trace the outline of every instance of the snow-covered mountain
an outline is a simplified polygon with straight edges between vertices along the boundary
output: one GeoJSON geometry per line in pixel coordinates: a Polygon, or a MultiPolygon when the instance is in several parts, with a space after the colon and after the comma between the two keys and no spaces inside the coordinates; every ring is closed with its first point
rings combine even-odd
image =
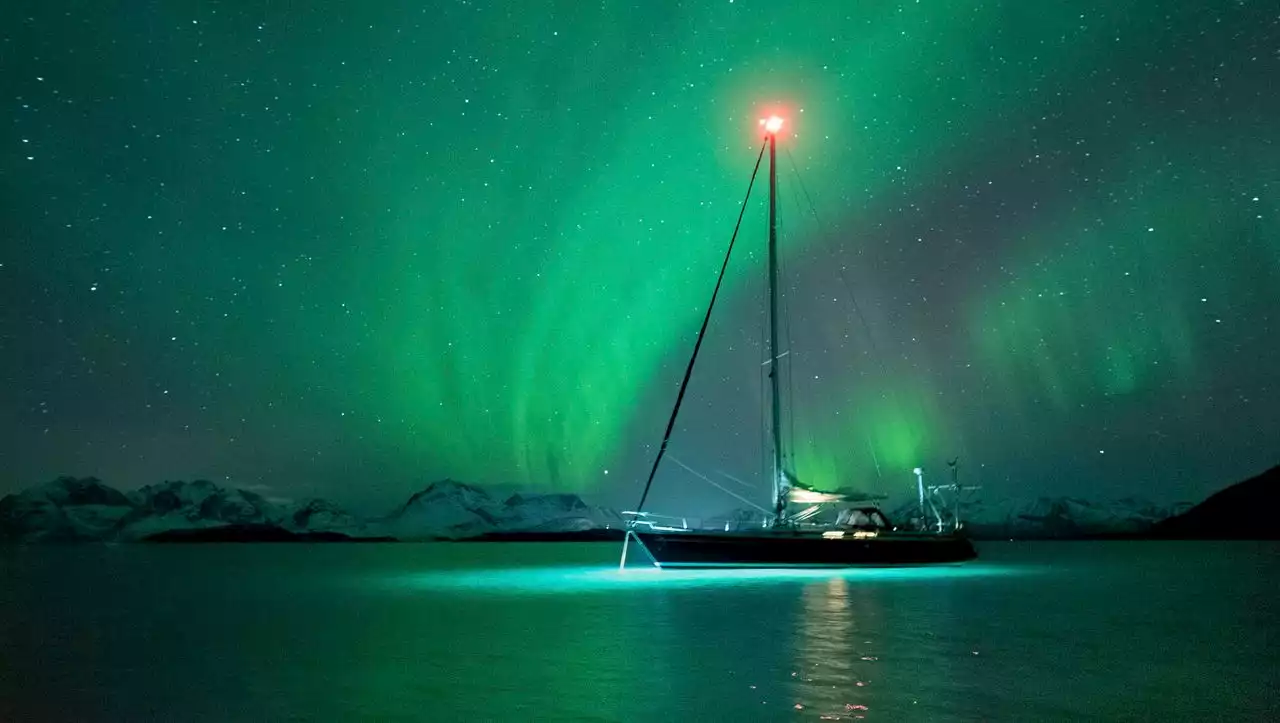
{"type": "Polygon", "coordinates": [[[279,527],[294,532],[336,531],[359,536],[364,535],[362,522],[323,499],[292,506],[274,504],[252,491],[220,486],[208,481],[171,481],[143,487],[125,494],[93,478],[64,477],[0,499],[0,540],[31,542],[58,541],[139,540],[160,532],[201,529],[230,525],[263,525],[279,527]]]}
{"type": "Polygon", "coordinates": [[[386,533],[399,539],[422,539],[467,537],[481,534],[496,528],[498,521],[498,504],[482,488],[448,479],[431,484],[413,496],[402,506],[380,522],[380,526],[386,533]]]}
{"type": "Polygon", "coordinates": [[[61,542],[96,540],[109,536],[134,510],[134,506],[125,495],[93,478],[62,477],[55,480],[0,499],[0,540],[61,542]]]}
{"type": "MultiPolygon", "coordinates": [[[[1181,510],[1182,506],[1164,507],[1140,498],[1130,497],[1113,500],[1089,500],[1073,497],[1038,497],[1025,499],[979,500],[961,504],[960,515],[971,535],[982,538],[1018,538],[1025,539],[1048,538],[1073,538],[1102,535],[1144,534],[1156,523],[1181,510]]],[[[908,515],[900,514],[903,520],[908,515]]]]}
{"type": "Polygon", "coordinates": [[[293,531],[333,531],[351,534],[358,533],[366,527],[366,522],[328,501],[318,498],[311,498],[291,507],[284,520],[284,526],[293,531]]]}
{"type": "Polygon", "coordinates": [[[577,531],[622,526],[623,520],[615,510],[588,505],[578,495],[518,493],[501,502],[479,487],[447,479],[430,484],[376,526],[386,534],[402,539],[454,539],[472,537],[492,532],[536,531],[541,532],[577,531]]]}
{"type": "Polygon", "coordinates": [[[144,487],[129,493],[129,499],[135,506],[135,511],[116,532],[117,539],[140,539],[159,532],[208,528],[229,525],[270,525],[294,532],[339,532],[357,537],[369,536],[365,522],[330,502],[320,499],[310,499],[298,504],[281,504],[273,502],[252,491],[230,487],[222,487],[203,479],[190,482],[172,481],[144,487]]]}
{"type": "Polygon", "coordinates": [[[544,494],[522,493],[510,496],[504,503],[505,512],[501,520],[504,531],[560,532],[623,527],[626,521],[616,510],[587,504],[576,494],[544,494]]]}
{"type": "Polygon", "coordinates": [[[621,527],[624,521],[616,511],[587,504],[578,495],[521,493],[497,500],[482,488],[447,479],[429,485],[385,518],[365,521],[323,499],[310,499],[298,504],[277,504],[254,492],[204,481],[169,481],[122,493],[92,478],[79,479],[66,477],[0,499],[0,540],[28,542],[50,541],[141,540],[163,532],[200,530],[232,526],[261,529],[276,528],[296,533],[337,532],[353,537],[393,537],[406,540],[459,539],[494,532],[562,532],[621,527]]]}
{"type": "Polygon", "coordinates": [[[241,489],[221,487],[207,480],[189,481],[169,481],[156,485],[149,485],[129,493],[128,497],[135,507],[134,512],[123,521],[116,534],[117,539],[140,539],[159,532],[178,529],[195,529],[234,524],[262,524],[279,525],[286,518],[286,510],[269,502],[256,493],[241,489]]]}

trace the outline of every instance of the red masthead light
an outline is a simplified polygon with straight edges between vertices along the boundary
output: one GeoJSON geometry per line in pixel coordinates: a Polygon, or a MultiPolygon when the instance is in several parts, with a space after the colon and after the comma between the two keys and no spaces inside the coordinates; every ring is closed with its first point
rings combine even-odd
{"type": "Polygon", "coordinates": [[[758,123],[764,128],[768,134],[773,135],[778,133],[781,129],[784,122],[783,118],[776,115],[771,115],[770,117],[762,119],[758,123]]]}

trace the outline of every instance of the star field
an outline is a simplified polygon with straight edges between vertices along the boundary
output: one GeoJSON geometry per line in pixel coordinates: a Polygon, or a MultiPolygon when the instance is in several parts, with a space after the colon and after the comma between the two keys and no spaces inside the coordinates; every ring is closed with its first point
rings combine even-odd
{"type": "MultiPolygon", "coordinates": [[[[63,474],[95,475],[122,487],[193,476],[365,505],[400,499],[436,477],[591,493],[622,506],[638,495],[701,319],[759,144],[755,120],[769,108],[789,116],[779,153],[790,458],[798,476],[820,485],[893,489],[959,455],[966,479],[1001,494],[1131,494],[1194,499],[1280,458],[1280,393],[1274,377],[1280,272],[1280,13],[1268,2],[895,3],[607,2],[150,3],[69,8],[23,0],[0,8],[0,469],[0,494],[63,474]]],[[[764,186],[757,187],[671,452],[700,473],[762,484],[764,186]]],[[[688,492],[707,505],[733,504],[676,465],[666,465],[654,490],[658,508],[688,492]]]]}

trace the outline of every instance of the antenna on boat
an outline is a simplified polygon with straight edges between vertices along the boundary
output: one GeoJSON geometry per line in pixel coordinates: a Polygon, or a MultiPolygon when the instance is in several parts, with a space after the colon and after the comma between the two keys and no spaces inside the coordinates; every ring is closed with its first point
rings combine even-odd
{"type": "Polygon", "coordinates": [[[914,467],[913,472],[917,479],[918,491],[919,514],[923,520],[925,505],[925,491],[923,481],[923,471],[921,467],[914,467]]]}
{"type": "Polygon", "coordinates": [[[926,487],[923,482],[923,469],[919,466],[912,470],[917,479],[919,502],[919,525],[921,530],[926,530],[931,523],[928,522],[929,512],[932,511],[939,532],[942,532],[943,521],[940,513],[932,498],[937,492],[938,486],[927,487],[930,495],[926,496],[926,487]]]}
{"type": "Polygon", "coordinates": [[[958,483],[958,479],[959,457],[957,456],[947,462],[951,471],[953,494],[953,501],[952,520],[956,530],[959,528],[960,499],[961,489],[958,483]]]}

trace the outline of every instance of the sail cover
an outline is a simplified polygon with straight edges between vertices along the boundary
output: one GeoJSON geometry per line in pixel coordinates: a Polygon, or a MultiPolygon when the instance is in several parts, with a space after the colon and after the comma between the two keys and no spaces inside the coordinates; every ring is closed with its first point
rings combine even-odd
{"type": "Polygon", "coordinates": [[[819,504],[841,502],[853,503],[874,501],[886,499],[887,495],[868,492],[857,490],[851,487],[844,487],[831,491],[822,491],[800,482],[792,473],[787,473],[786,478],[789,484],[786,495],[788,501],[797,504],[819,504]]]}

